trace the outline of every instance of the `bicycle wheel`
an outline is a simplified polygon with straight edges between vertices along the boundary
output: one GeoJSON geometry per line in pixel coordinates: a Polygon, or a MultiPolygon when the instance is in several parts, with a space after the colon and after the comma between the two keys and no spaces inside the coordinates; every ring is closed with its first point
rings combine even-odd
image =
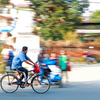
{"type": "Polygon", "coordinates": [[[4,92],[8,93],[12,93],[16,91],[17,90],[19,86],[17,84],[13,84],[13,83],[18,81],[18,78],[11,74],[7,74],[5,75],[1,78],[0,85],[1,83],[1,88],[4,92]]]}
{"type": "Polygon", "coordinates": [[[50,87],[50,82],[48,78],[46,76],[42,75],[38,75],[34,77],[31,82],[32,89],[36,92],[40,94],[42,94],[48,91],[50,87]]]}

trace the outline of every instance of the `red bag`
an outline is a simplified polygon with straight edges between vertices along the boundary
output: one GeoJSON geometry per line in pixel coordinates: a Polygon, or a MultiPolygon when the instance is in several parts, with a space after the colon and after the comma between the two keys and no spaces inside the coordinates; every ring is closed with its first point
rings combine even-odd
{"type": "Polygon", "coordinates": [[[36,73],[40,73],[41,72],[39,67],[36,63],[36,67],[35,65],[33,72],[36,73]]]}
{"type": "Polygon", "coordinates": [[[68,61],[67,66],[67,71],[71,71],[71,68],[70,61],[68,61]]]}

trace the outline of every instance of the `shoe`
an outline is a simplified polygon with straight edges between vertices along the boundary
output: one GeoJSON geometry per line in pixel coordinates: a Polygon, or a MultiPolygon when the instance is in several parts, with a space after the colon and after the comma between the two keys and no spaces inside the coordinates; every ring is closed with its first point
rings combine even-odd
{"type": "Polygon", "coordinates": [[[31,84],[27,82],[25,85],[26,86],[32,85],[31,84]]]}
{"type": "Polygon", "coordinates": [[[21,84],[21,82],[17,82],[19,81],[16,82],[12,82],[12,84],[21,84]]]}
{"type": "Polygon", "coordinates": [[[25,86],[29,86],[29,84],[25,84],[25,86]]]}

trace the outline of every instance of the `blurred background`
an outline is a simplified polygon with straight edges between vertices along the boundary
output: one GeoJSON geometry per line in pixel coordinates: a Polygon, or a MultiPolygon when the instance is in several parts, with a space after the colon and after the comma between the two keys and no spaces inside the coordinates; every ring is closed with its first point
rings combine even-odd
{"type": "MultiPolygon", "coordinates": [[[[5,63],[6,62],[5,57],[7,57],[7,50],[5,51],[4,49],[10,49],[6,46],[12,47],[13,52],[13,56],[20,52],[23,46],[28,46],[29,50],[28,55],[34,62],[37,61],[39,53],[40,53],[40,49],[43,48],[46,54],[50,55],[53,52],[55,52],[57,57],[61,56],[60,55],[61,50],[64,50],[66,55],[68,56],[71,66],[71,70],[69,74],[69,82],[91,81],[98,80],[99,80],[100,76],[99,72],[100,68],[100,5],[99,7],[100,1],[98,0],[95,1],[93,0],[44,0],[0,0],[0,75],[4,74],[8,68],[5,63]]],[[[27,67],[27,64],[23,66],[27,67]]]]}
{"type": "MultiPolygon", "coordinates": [[[[100,23],[99,18],[100,8],[98,7],[99,1],[94,2],[93,0],[74,0],[74,3],[72,0],[54,1],[50,0],[50,1],[43,0],[39,1],[35,0],[0,0],[0,53],[6,45],[12,45],[16,51],[16,54],[21,51],[21,47],[25,45],[29,47],[29,51],[28,55],[35,61],[37,60],[37,56],[39,52],[40,47],[44,47],[47,54],[49,54],[52,52],[56,52],[58,57],[59,56],[60,50],[64,49],[65,50],[67,55],[70,56],[70,60],[71,62],[84,63],[88,63],[92,62],[93,63],[100,62],[100,51],[99,53],[100,45],[100,37],[99,39],[100,33],[100,23]],[[89,53],[90,52],[91,52],[96,61],[91,61],[85,59],[87,58],[83,55],[88,55],[89,53]]],[[[4,65],[2,55],[0,55],[1,59],[0,69],[1,73],[2,68],[4,65]]]]}
{"type": "MultiPolygon", "coordinates": [[[[34,98],[37,99],[37,98],[43,100],[46,98],[50,100],[54,98],[55,100],[58,99],[58,100],[63,98],[66,97],[66,93],[68,94],[66,99],[75,100],[80,100],[78,99],[85,100],[95,100],[93,99],[99,100],[100,76],[100,5],[100,0],[0,0],[0,79],[6,72],[7,71],[11,71],[11,64],[14,57],[17,54],[21,51],[23,46],[28,46],[28,54],[27,54],[34,62],[38,60],[39,55],[42,56],[45,54],[46,59],[51,59],[56,60],[58,64],[62,58],[63,61],[62,64],[58,65],[61,69],[62,71],[61,73],[63,74],[63,66],[64,66],[63,62],[66,63],[67,67],[70,66],[70,69],[66,68],[65,72],[67,72],[63,78],[62,82],[64,85],[63,88],[58,91],[59,89],[54,88],[53,90],[51,85],[51,90],[45,95],[41,97],[36,94],[35,94],[34,98]],[[64,84],[65,79],[66,81],[67,79],[67,84],[64,84]],[[67,57],[67,60],[63,59],[64,57],[67,57]]],[[[10,99],[13,98],[15,99],[22,98],[25,100],[29,97],[33,99],[33,92],[32,95],[29,87],[28,89],[24,91],[24,94],[21,89],[16,93],[18,94],[11,95],[7,98],[8,96],[8,95],[0,91],[1,94],[0,97],[6,99],[10,99]],[[18,97],[19,93],[21,95],[18,97]],[[24,95],[25,97],[22,96],[24,95]]],[[[29,67],[29,66],[25,64],[22,65],[27,68],[29,67]]]]}

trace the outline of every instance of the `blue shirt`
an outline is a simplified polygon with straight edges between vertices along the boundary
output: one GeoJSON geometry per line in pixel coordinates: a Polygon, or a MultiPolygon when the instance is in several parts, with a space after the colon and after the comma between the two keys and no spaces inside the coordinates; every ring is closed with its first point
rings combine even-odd
{"type": "Polygon", "coordinates": [[[39,66],[41,69],[41,65],[44,58],[42,54],[39,54],[38,57],[39,66]]]}
{"type": "Polygon", "coordinates": [[[12,69],[17,69],[22,67],[22,62],[26,61],[24,60],[29,60],[30,58],[25,54],[21,51],[20,53],[15,56],[12,62],[11,70],[12,69]]]}

